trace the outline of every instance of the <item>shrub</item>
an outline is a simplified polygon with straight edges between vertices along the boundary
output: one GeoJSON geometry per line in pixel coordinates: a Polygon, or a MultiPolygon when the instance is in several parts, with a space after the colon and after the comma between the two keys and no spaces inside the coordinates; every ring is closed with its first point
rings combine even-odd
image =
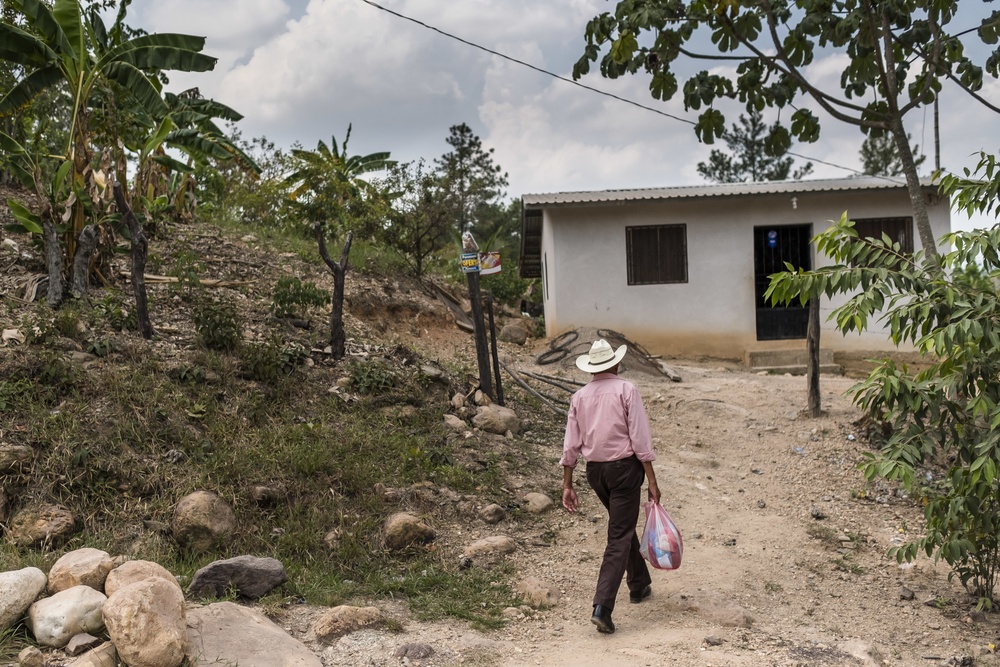
{"type": "Polygon", "coordinates": [[[271,310],[276,317],[282,318],[303,315],[308,308],[325,306],[330,298],[328,294],[311,282],[303,282],[297,277],[279,279],[273,291],[271,310]]]}
{"type": "Polygon", "coordinates": [[[242,340],[243,323],[232,303],[212,298],[201,300],[196,304],[194,314],[194,323],[201,342],[207,349],[230,352],[236,349],[242,340]]]}

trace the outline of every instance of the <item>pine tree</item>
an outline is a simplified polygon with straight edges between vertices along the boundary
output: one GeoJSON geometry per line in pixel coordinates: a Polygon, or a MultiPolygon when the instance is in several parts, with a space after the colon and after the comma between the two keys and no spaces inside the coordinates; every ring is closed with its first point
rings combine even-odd
{"type": "MultiPolygon", "coordinates": [[[[904,174],[902,161],[899,156],[899,152],[891,135],[884,134],[879,136],[869,135],[865,140],[860,151],[864,173],[870,175],[893,176],[900,176],[904,174]]],[[[919,168],[926,159],[925,155],[921,154],[917,145],[913,144],[911,135],[907,133],[907,141],[911,143],[915,166],[919,168]]]]}
{"type": "Polygon", "coordinates": [[[792,172],[792,167],[795,160],[791,157],[782,157],[784,151],[778,155],[771,155],[767,149],[768,137],[778,127],[777,123],[769,128],[763,121],[761,112],[752,111],[749,118],[741,113],[738,124],[733,124],[730,131],[724,134],[723,138],[729,149],[729,153],[719,150],[711,150],[708,163],[700,162],[697,167],[698,173],[707,179],[720,183],[726,183],[788,180],[790,172],[793,179],[798,180],[812,172],[812,163],[808,163],[792,172]]]}

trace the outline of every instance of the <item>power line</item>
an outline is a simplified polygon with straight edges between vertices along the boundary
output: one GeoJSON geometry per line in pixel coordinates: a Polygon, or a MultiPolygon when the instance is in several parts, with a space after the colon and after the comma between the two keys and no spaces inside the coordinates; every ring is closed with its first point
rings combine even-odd
{"type": "Polygon", "coordinates": [[[438,33],[444,36],[485,52],[557,79],[577,86],[587,90],[684,123],[695,125],[693,121],[673,115],[602,90],[586,85],[574,80],[536,66],[462,38],[421,21],[384,7],[370,0],[361,0],[367,4],[380,10],[438,33]]]}
{"type": "MultiPolygon", "coordinates": [[[[378,4],[372,0],[360,0],[373,7],[389,14],[405,20],[464,44],[530,69],[584,89],[669,118],[681,122],[692,125],[697,125],[694,121],[667,113],[660,110],[581,83],[563,76],[462,38],[419,20],[387,8],[378,4]]],[[[899,180],[890,177],[868,174],[858,169],[849,167],[788,151],[787,155],[819,163],[828,166],[850,172],[856,175],[869,176],[882,179],[899,185],[899,180]]]]}

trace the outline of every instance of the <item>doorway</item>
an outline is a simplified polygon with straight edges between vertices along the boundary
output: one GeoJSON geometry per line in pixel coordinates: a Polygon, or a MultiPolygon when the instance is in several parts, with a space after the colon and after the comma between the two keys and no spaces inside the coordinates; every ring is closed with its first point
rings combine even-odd
{"type": "Polygon", "coordinates": [[[789,306],[773,306],[763,297],[770,283],[769,276],[786,270],[786,262],[797,268],[812,270],[811,253],[812,224],[764,226],[754,228],[754,245],[756,324],[757,340],[805,339],[808,323],[808,306],[803,307],[797,303],[789,306]]]}

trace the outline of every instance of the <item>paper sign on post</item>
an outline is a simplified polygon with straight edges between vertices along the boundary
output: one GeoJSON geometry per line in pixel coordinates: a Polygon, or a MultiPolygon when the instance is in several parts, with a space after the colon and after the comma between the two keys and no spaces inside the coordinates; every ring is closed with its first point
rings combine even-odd
{"type": "Polygon", "coordinates": [[[479,262],[481,275],[487,275],[499,273],[501,270],[501,260],[499,251],[491,251],[487,252],[479,253],[479,262]]]}
{"type": "Polygon", "coordinates": [[[462,253],[460,266],[463,273],[471,273],[480,271],[480,265],[479,254],[475,252],[470,253],[462,253]]]}

